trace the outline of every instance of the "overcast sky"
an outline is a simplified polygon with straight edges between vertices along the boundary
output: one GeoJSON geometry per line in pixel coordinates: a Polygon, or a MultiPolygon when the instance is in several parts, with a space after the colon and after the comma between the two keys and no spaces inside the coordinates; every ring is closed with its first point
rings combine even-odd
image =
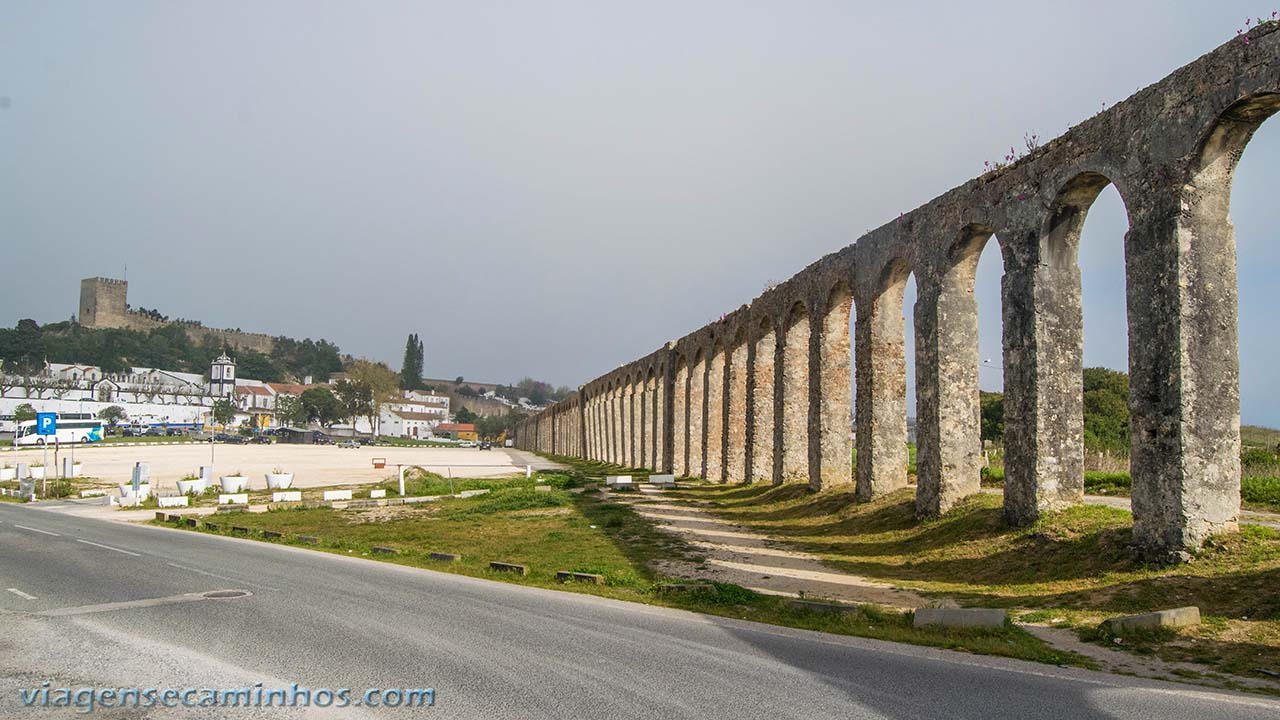
{"type": "MultiPolygon", "coordinates": [[[[697,328],[864,233],[981,172],[1032,130],[1047,139],[1233,37],[1247,13],[1271,13],[1255,1],[883,3],[777,1],[456,3],[187,2],[5,2],[0,7],[0,316],[6,327],[25,317],[56,322],[76,313],[80,278],[129,274],[131,303],[218,326],[334,340],[346,351],[399,365],[406,333],[422,334],[428,375],[506,382],[527,375],[575,386],[697,328]]],[[[1280,126],[1265,124],[1243,157],[1232,201],[1240,263],[1242,400],[1244,421],[1280,426],[1280,373],[1271,279],[1280,267],[1274,224],[1280,126]]],[[[1126,369],[1122,203],[1109,188],[1090,214],[1082,246],[1087,364],[1126,369]]],[[[1000,389],[999,252],[991,242],[978,271],[982,355],[997,367],[982,371],[983,388],[1000,389]]]]}

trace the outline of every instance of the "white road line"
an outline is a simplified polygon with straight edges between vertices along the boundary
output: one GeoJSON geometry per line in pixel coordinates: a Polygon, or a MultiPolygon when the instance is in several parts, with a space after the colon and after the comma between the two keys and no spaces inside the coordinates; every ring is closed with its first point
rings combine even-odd
{"type": "Polygon", "coordinates": [[[105,545],[82,539],[77,539],[77,542],[96,547],[109,550],[136,557],[140,557],[141,554],[105,545]]]}
{"type": "Polygon", "coordinates": [[[7,588],[8,592],[12,593],[24,599],[29,600],[36,600],[37,597],[26,593],[19,590],[15,588],[7,588]]]}
{"type": "Polygon", "coordinates": [[[257,587],[272,591],[279,591],[279,589],[240,579],[222,575],[174,563],[167,563],[168,566],[207,576],[229,581],[257,587]]]}
{"type": "Polygon", "coordinates": [[[14,527],[56,537],[60,537],[61,536],[57,533],[26,526],[14,523],[14,527]]]}

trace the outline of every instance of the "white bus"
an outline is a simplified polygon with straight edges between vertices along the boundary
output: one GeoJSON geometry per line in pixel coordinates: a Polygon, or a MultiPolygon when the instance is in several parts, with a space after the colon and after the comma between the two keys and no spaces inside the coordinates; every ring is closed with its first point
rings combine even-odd
{"type": "Polygon", "coordinates": [[[36,420],[28,420],[17,424],[14,439],[14,446],[38,446],[48,444],[62,444],[100,442],[103,438],[103,423],[88,413],[58,413],[55,434],[42,436],[36,433],[36,420]]]}

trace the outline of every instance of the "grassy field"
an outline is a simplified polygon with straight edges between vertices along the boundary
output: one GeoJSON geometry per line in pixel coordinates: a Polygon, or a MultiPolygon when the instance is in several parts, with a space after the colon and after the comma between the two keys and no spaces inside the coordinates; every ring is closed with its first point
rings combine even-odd
{"type": "Polygon", "coordinates": [[[1104,618],[1184,605],[1199,605],[1206,621],[1197,629],[1143,639],[1128,646],[1169,659],[1198,661],[1225,672],[1267,678],[1255,668],[1280,669],[1280,532],[1248,525],[1239,534],[1216,538],[1189,564],[1164,568],[1143,565],[1130,552],[1132,517],[1126,512],[1102,506],[1080,506],[1047,516],[1031,528],[1017,529],[1004,526],[999,495],[982,495],[969,498],[942,519],[921,523],[914,518],[914,490],[907,489],[870,503],[854,503],[851,489],[812,493],[805,484],[777,486],[695,485],[670,494],[687,501],[703,503],[715,514],[820,556],[833,567],[926,593],[950,597],[965,605],[1009,608],[1029,620],[1079,629],[1087,639],[1106,641],[1094,629],[1104,618]]]}
{"type": "MultiPolygon", "coordinates": [[[[1280,477],[1251,474],[1247,472],[1241,476],[1241,506],[1246,509],[1267,512],[1280,512],[1280,477]]],[[[1131,488],[1131,475],[1127,472],[1086,471],[1085,476],[1085,493],[1092,495],[1116,496],[1129,497],[1131,488]]],[[[990,487],[999,487],[1003,480],[1003,468],[983,468],[983,485],[990,487]]]]}
{"type": "MultiPolygon", "coordinates": [[[[782,625],[1063,664],[1092,665],[1087,658],[1054,650],[1021,629],[946,631],[913,629],[910,613],[868,607],[857,612],[834,614],[794,608],[787,599],[758,594],[737,586],[715,583],[708,592],[666,593],[658,586],[671,580],[654,574],[649,563],[660,558],[697,559],[686,545],[656,529],[626,505],[602,500],[596,492],[573,492],[587,482],[593,468],[583,466],[572,473],[540,473],[533,479],[455,481],[455,489],[489,487],[490,494],[425,504],[353,510],[318,508],[281,509],[262,513],[227,513],[209,518],[229,534],[231,525],[286,534],[279,542],[298,544],[297,535],[320,537],[315,549],[509,582],[577,592],[782,625]],[[605,585],[557,582],[554,573],[566,570],[604,575],[605,585]],[[490,560],[527,565],[528,577],[489,570],[490,560]],[[460,562],[440,562],[427,557],[430,551],[461,554],[460,562]],[[398,554],[374,554],[373,545],[395,548],[398,554]]],[[[405,494],[437,494],[448,489],[448,480],[421,472],[405,494]]]]}

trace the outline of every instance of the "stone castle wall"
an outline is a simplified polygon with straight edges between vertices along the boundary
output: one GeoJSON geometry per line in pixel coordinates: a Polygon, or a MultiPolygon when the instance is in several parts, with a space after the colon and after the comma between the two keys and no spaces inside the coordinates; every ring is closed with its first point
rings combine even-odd
{"type": "MultiPolygon", "coordinates": [[[[160,321],[129,309],[127,298],[128,284],[126,280],[98,277],[82,279],[81,284],[78,321],[84,327],[95,329],[123,329],[146,331],[166,326],[173,323],[160,321]]],[[[196,325],[183,325],[188,337],[197,343],[211,339],[217,343],[233,349],[247,349],[269,354],[274,345],[274,337],[260,333],[251,333],[235,330],[208,328],[196,325]]]]}

